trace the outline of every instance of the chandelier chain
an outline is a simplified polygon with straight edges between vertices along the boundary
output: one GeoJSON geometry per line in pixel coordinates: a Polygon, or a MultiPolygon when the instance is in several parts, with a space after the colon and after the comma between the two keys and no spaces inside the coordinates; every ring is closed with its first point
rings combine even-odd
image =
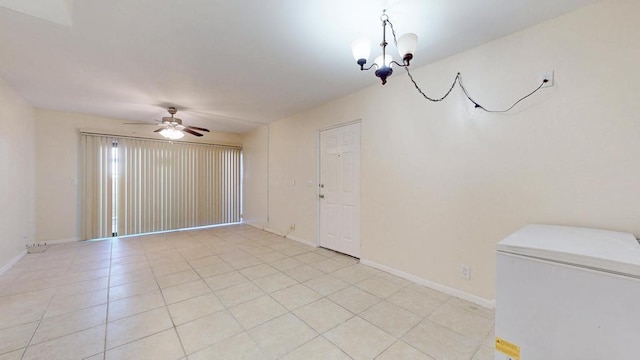
{"type": "MultiPolygon", "coordinates": [[[[460,72],[458,72],[448,91],[441,97],[437,99],[429,97],[420,87],[414,79],[407,65],[404,68],[409,78],[419,93],[426,99],[433,102],[438,102],[442,101],[449,96],[457,83],[459,85],[467,99],[473,103],[475,107],[489,113],[505,113],[511,110],[522,101],[531,96],[542,88],[549,80],[544,79],[537,88],[519,99],[508,108],[503,110],[490,110],[481,105],[472,98],[462,83],[462,77],[460,72]]],[[[390,26],[395,46],[397,47],[398,45],[396,33],[393,24],[387,17],[386,21],[390,26]]]]}
{"type": "MultiPolygon", "coordinates": [[[[452,91],[459,80],[461,75],[458,73],[455,78],[449,89],[441,98],[437,99],[432,98],[427,95],[419,86],[414,79],[410,71],[408,66],[404,68],[408,75],[411,81],[414,85],[418,92],[426,99],[433,102],[439,102],[445,99],[452,91]]],[[[387,19],[387,22],[390,26],[395,46],[398,46],[396,33],[392,22],[387,19]]]]}

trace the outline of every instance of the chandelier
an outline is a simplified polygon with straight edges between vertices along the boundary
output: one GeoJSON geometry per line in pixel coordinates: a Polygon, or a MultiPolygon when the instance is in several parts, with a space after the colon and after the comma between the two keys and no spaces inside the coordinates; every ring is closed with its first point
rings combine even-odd
{"type": "Polygon", "coordinates": [[[352,44],[352,50],[354,58],[362,71],[371,69],[375,67],[375,75],[381,79],[382,85],[386,84],[386,80],[393,72],[392,65],[403,67],[409,67],[417,46],[417,35],[413,33],[408,33],[403,35],[396,39],[395,32],[393,25],[390,20],[384,9],[380,19],[382,21],[383,33],[383,37],[380,45],[382,49],[382,55],[378,56],[370,66],[365,68],[370,55],[371,41],[366,38],[362,38],[355,40],[352,44]],[[387,54],[386,27],[388,23],[393,34],[393,39],[399,54],[402,59],[402,64],[394,61],[391,55],[387,54]]]}
{"type": "Polygon", "coordinates": [[[544,87],[553,86],[553,71],[548,71],[541,75],[541,81],[537,87],[532,91],[516,101],[508,108],[496,110],[486,108],[473,99],[463,84],[461,73],[458,72],[447,92],[442,96],[438,98],[432,98],[425,93],[414,79],[409,68],[410,62],[413,58],[417,45],[417,35],[413,33],[408,33],[396,38],[394,27],[384,9],[380,19],[382,23],[383,31],[382,41],[380,45],[382,49],[382,54],[376,58],[373,64],[365,68],[370,54],[370,40],[366,38],[359,38],[352,43],[352,51],[354,58],[359,66],[361,71],[369,70],[375,67],[375,75],[381,79],[383,85],[385,86],[387,78],[393,73],[392,64],[405,69],[409,79],[413,84],[418,92],[427,100],[433,102],[438,102],[442,101],[450,95],[456,84],[460,86],[465,96],[470,102],[474,104],[474,108],[482,110],[489,113],[505,113],[510,111],[521,102],[534,94],[544,87]],[[388,23],[393,36],[393,40],[399,54],[402,59],[402,64],[393,60],[391,55],[387,54],[386,27],[388,23]]]}

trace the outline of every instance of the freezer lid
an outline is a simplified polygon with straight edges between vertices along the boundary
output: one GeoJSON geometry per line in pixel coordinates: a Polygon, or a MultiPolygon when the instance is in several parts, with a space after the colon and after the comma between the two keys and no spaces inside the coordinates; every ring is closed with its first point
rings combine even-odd
{"type": "Polygon", "coordinates": [[[497,243],[496,248],[499,253],[508,253],[564,263],[636,277],[640,278],[640,244],[632,234],[619,232],[585,228],[549,225],[532,224],[524,227],[497,243]]]}

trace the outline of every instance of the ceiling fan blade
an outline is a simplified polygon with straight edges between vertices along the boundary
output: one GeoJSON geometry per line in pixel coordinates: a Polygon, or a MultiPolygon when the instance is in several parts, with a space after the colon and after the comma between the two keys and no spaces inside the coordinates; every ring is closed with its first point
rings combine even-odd
{"type": "Polygon", "coordinates": [[[166,129],[164,128],[159,128],[153,131],[154,132],[160,132],[166,129]]]}
{"type": "Polygon", "coordinates": [[[183,131],[196,136],[200,137],[204,136],[201,134],[196,132],[189,129],[190,128],[186,128],[181,131],[183,131]]]}
{"type": "Polygon", "coordinates": [[[187,128],[200,131],[209,132],[211,132],[208,129],[199,127],[191,126],[186,126],[186,128],[187,128]]]}

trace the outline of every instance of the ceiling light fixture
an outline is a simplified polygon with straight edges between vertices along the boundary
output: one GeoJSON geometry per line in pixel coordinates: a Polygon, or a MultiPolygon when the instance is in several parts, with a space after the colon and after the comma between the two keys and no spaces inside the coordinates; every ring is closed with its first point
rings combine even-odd
{"type": "Polygon", "coordinates": [[[417,47],[417,35],[413,33],[408,33],[401,36],[396,41],[395,32],[393,25],[390,20],[384,9],[380,19],[382,21],[383,33],[383,38],[380,44],[382,48],[382,55],[376,58],[373,64],[367,68],[363,67],[367,62],[370,55],[370,40],[366,38],[362,38],[355,40],[352,44],[352,50],[354,58],[362,71],[369,70],[375,66],[375,75],[381,79],[382,85],[386,84],[386,79],[393,73],[392,64],[402,67],[408,67],[417,47]],[[402,64],[393,60],[391,55],[387,53],[386,48],[388,44],[386,40],[386,25],[389,24],[393,34],[395,44],[402,59],[402,64]]]}
{"type": "Polygon", "coordinates": [[[160,126],[164,126],[164,129],[155,131],[160,133],[159,134],[168,139],[173,140],[178,140],[185,136],[184,135],[183,131],[185,128],[182,124],[182,120],[174,117],[178,110],[174,107],[169,107],[167,111],[168,111],[171,117],[163,117],[160,126]]]}
{"type": "Polygon", "coordinates": [[[383,37],[380,45],[382,48],[382,55],[377,58],[372,65],[367,68],[363,67],[367,62],[370,55],[370,39],[362,38],[355,40],[352,44],[352,49],[353,55],[361,71],[368,70],[376,66],[375,75],[381,79],[383,85],[385,85],[387,77],[393,73],[392,65],[394,64],[405,69],[406,73],[418,92],[427,100],[433,102],[439,102],[447,98],[457,84],[459,85],[467,99],[473,103],[475,108],[491,113],[505,113],[511,111],[517,104],[531,96],[544,87],[550,81],[546,76],[534,90],[519,99],[509,107],[503,110],[491,110],[481,105],[473,99],[462,83],[462,77],[460,73],[457,74],[448,91],[441,98],[433,98],[428,96],[420,87],[414,79],[409,69],[410,62],[413,58],[417,45],[417,35],[412,33],[408,33],[397,38],[394,27],[384,9],[380,19],[382,21],[383,31],[383,37]],[[402,64],[394,61],[390,55],[386,53],[386,48],[388,44],[386,40],[386,27],[388,24],[392,32],[394,42],[402,59],[402,64]]]}
{"type": "Polygon", "coordinates": [[[183,132],[172,127],[167,127],[159,132],[159,134],[168,139],[172,140],[176,140],[180,139],[185,136],[183,132]]]}

